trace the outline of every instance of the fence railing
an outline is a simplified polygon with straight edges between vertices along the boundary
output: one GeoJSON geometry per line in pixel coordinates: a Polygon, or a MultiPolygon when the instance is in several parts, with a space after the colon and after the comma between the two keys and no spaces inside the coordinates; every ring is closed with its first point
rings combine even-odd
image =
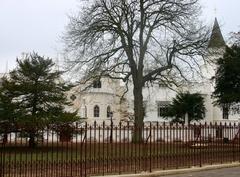
{"type": "Polygon", "coordinates": [[[168,169],[186,168],[194,166],[200,166],[208,164],[216,164],[240,161],[240,137],[239,135],[240,125],[236,124],[205,124],[183,125],[177,124],[171,125],[164,123],[152,123],[138,127],[129,123],[116,125],[104,123],[100,125],[95,124],[89,125],[87,123],[71,126],[66,126],[61,129],[52,128],[48,127],[34,132],[34,143],[30,143],[29,134],[27,130],[20,130],[13,132],[2,132],[0,140],[1,146],[0,157],[0,177],[6,176],[23,177],[27,176],[36,177],[51,176],[55,177],[102,175],[113,174],[136,173],[143,171],[163,170],[168,169]],[[136,141],[133,137],[137,132],[142,137],[136,141]]]}

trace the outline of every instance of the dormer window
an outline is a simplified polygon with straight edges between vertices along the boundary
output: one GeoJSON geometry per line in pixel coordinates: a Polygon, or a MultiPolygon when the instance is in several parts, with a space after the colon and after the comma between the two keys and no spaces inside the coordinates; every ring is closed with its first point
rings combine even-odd
{"type": "Polygon", "coordinates": [[[95,80],[93,83],[93,88],[101,88],[101,81],[99,80],[95,80]]]}

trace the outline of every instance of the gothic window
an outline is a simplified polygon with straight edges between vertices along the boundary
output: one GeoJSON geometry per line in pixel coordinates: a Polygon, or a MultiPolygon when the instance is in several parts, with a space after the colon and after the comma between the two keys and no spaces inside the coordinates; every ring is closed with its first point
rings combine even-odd
{"type": "Polygon", "coordinates": [[[98,105],[95,105],[94,108],[94,117],[99,117],[100,113],[100,109],[98,105]]]}
{"type": "Polygon", "coordinates": [[[93,88],[101,88],[101,81],[99,80],[95,80],[93,83],[93,88]]]}
{"type": "Polygon", "coordinates": [[[85,118],[87,118],[87,106],[85,106],[85,113],[84,111],[85,115],[85,118]]]}
{"type": "Polygon", "coordinates": [[[111,116],[111,109],[109,105],[107,108],[107,118],[110,118],[111,116]]]}

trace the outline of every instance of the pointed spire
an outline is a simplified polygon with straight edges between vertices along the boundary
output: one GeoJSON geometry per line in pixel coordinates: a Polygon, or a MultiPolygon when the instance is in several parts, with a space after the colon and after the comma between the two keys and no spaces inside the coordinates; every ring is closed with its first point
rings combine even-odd
{"type": "Polygon", "coordinates": [[[225,47],[226,45],[226,44],[222,35],[221,30],[218,23],[217,18],[215,18],[215,20],[211,36],[208,44],[208,48],[218,48],[225,47]]]}

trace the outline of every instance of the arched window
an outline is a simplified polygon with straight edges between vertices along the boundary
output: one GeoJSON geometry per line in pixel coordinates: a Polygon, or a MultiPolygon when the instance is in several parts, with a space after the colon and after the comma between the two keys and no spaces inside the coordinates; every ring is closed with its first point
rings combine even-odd
{"type": "Polygon", "coordinates": [[[110,118],[111,114],[109,113],[111,113],[111,109],[109,105],[107,108],[107,118],[110,118]]]}
{"type": "Polygon", "coordinates": [[[95,105],[94,108],[94,117],[99,117],[100,111],[100,109],[98,105],[95,105]]]}
{"type": "Polygon", "coordinates": [[[87,118],[87,106],[85,106],[85,118],[87,118]]]}
{"type": "Polygon", "coordinates": [[[101,81],[99,80],[95,80],[93,83],[93,88],[101,88],[101,81]]]}
{"type": "Polygon", "coordinates": [[[82,118],[86,118],[87,117],[85,113],[86,113],[86,106],[82,106],[81,109],[81,116],[82,118]]]}

